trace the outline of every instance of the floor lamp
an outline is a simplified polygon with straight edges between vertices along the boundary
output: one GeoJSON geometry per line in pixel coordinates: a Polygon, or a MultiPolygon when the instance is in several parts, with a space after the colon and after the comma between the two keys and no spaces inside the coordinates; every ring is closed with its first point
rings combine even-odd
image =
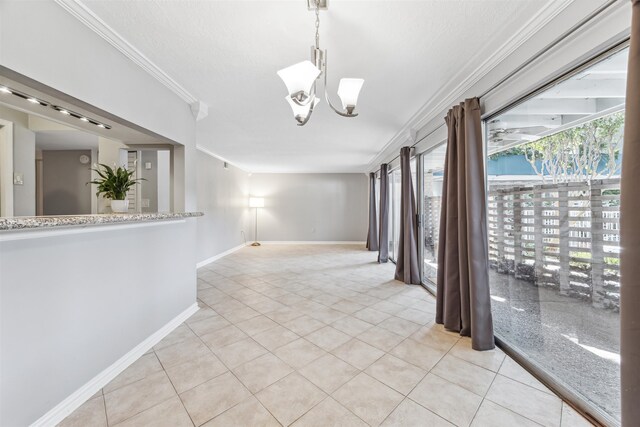
{"type": "Polygon", "coordinates": [[[251,208],[255,208],[256,212],[255,213],[255,236],[254,242],[250,245],[253,246],[260,246],[260,243],[256,240],[258,240],[258,208],[263,208],[264,206],[264,198],[254,197],[250,197],[249,201],[249,205],[251,208]]]}

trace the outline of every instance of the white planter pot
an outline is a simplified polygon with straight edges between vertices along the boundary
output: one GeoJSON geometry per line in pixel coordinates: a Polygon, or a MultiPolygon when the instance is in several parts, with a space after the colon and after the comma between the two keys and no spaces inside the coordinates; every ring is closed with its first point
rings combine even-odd
{"type": "Polygon", "coordinates": [[[129,200],[111,200],[111,208],[112,212],[117,213],[124,213],[128,212],[129,202],[129,200]]]}

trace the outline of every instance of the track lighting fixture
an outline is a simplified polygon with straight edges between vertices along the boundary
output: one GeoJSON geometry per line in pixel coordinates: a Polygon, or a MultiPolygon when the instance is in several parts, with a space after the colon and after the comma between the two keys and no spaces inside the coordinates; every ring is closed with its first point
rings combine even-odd
{"type": "Polygon", "coordinates": [[[58,106],[38,98],[5,86],[0,86],[0,94],[12,95],[23,99],[31,103],[54,109],[64,115],[76,118],[84,122],[92,124],[103,129],[110,129],[113,127],[96,120],[92,119],[68,109],[58,106]]]}

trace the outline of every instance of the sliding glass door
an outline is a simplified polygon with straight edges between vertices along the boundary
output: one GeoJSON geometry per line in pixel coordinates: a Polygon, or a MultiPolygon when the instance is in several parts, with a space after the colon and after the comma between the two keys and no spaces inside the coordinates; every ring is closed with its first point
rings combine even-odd
{"type": "Polygon", "coordinates": [[[619,267],[619,224],[620,176],[627,62],[626,48],[607,57],[550,86],[510,109],[486,121],[490,282],[496,336],[541,372],[597,409],[610,424],[620,424],[619,331],[620,284],[619,267]]]}
{"type": "MultiPolygon", "coordinates": [[[[400,231],[401,209],[401,171],[399,167],[389,172],[390,199],[390,219],[389,238],[390,244],[389,251],[390,259],[395,262],[398,254],[400,231]]],[[[416,165],[416,159],[415,157],[410,160],[410,167],[412,175],[412,181],[414,196],[416,195],[417,182],[416,165]]]]}
{"type": "Polygon", "coordinates": [[[420,184],[422,188],[422,200],[418,202],[422,220],[422,236],[421,240],[423,264],[422,275],[422,283],[435,293],[437,273],[437,263],[441,199],[443,186],[444,164],[446,149],[446,141],[435,148],[425,153],[420,156],[422,167],[422,178],[420,184]]]}
{"type": "Polygon", "coordinates": [[[400,214],[401,192],[401,173],[399,168],[391,170],[389,180],[391,191],[390,204],[391,202],[390,217],[390,231],[389,235],[390,239],[390,258],[394,263],[397,257],[399,240],[400,226],[400,214]]]}

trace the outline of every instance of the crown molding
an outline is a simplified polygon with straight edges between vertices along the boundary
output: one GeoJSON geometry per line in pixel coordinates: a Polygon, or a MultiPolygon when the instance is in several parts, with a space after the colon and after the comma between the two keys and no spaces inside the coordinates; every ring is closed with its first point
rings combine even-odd
{"type": "Polygon", "coordinates": [[[236,168],[246,173],[251,174],[252,172],[247,170],[241,166],[235,163],[230,161],[225,158],[218,155],[208,149],[203,147],[200,145],[196,144],[196,150],[215,158],[236,168]]]}
{"type": "MultiPolygon", "coordinates": [[[[389,150],[393,148],[398,148],[403,144],[410,140],[409,136],[412,129],[420,130],[426,124],[453,104],[460,101],[461,97],[509,56],[543,28],[576,0],[549,0],[545,6],[527,22],[521,29],[504,43],[492,54],[469,74],[463,78],[465,70],[456,73],[432,96],[383,147],[378,153],[372,157],[368,164],[368,170],[377,169],[380,163],[390,155],[389,150]],[[451,88],[457,82],[461,82],[452,88],[451,88]]],[[[468,62],[474,64],[484,52],[479,52],[468,62]]]]}
{"type": "Polygon", "coordinates": [[[172,78],[165,72],[102,20],[80,0],[54,0],[56,3],[122,53],[128,58],[161,83],[177,95],[188,104],[196,103],[198,99],[172,78]]]}

